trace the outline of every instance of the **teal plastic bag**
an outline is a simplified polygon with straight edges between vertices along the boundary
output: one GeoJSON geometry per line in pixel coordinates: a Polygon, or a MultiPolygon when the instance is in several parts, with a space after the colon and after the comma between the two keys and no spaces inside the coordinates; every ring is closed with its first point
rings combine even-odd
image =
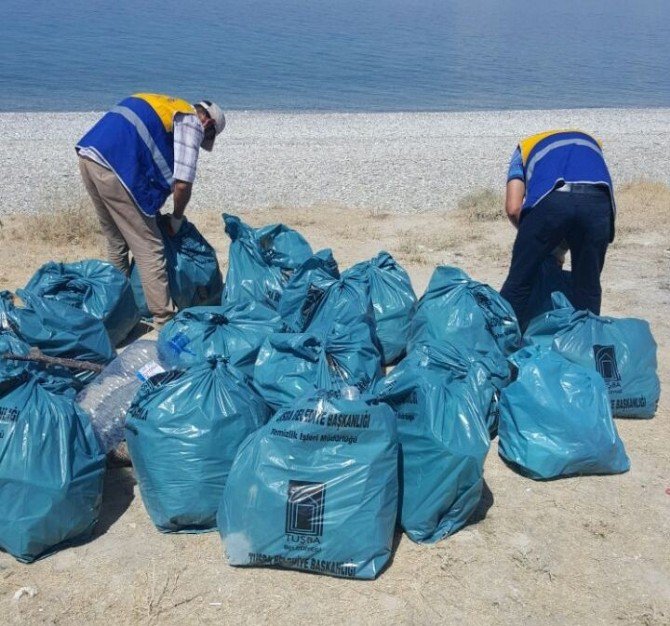
{"type": "Polygon", "coordinates": [[[495,377],[506,378],[509,372],[483,354],[479,362],[449,343],[439,346],[421,346],[409,353],[377,387],[376,392],[380,399],[390,405],[396,412],[401,455],[401,504],[399,512],[399,523],[414,542],[432,543],[449,536],[464,526],[477,509],[482,496],[484,463],[490,443],[486,420],[496,389],[491,380],[495,377]]]}
{"type": "MultiPolygon", "coordinates": [[[[179,311],[191,307],[219,304],[223,289],[223,282],[215,250],[193,224],[185,219],[177,234],[173,236],[168,233],[168,216],[159,216],[157,220],[163,238],[170,294],[179,311]]],[[[143,317],[150,317],[137,266],[133,263],[130,279],[137,305],[143,317]]]]}
{"type": "Polygon", "coordinates": [[[613,421],[604,381],[595,371],[569,361],[553,350],[538,345],[517,351],[509,360],[518,370],[517,379],[503,390],[500,403],[499,454],[510,465],[524,475],[537,480],[543,480],[576,475],[622,473],[629,469],[630,463],[613,421]]]}
{"type": "Polygon", "coordinates": [[[531,320],[523,335],[523,342],[524,346],[534,346],[551,347],[553,340],[555,334],[566,328],[570,325],[570,320],[576,311],[570,302],[564,294],[560,292],[554,292],[551,297],[552,301],[552,308],[537,316],[531,320]]]}
{"type": "Polygon", "coordinates": [[[277,310],[288,328],[295,332],[302,332],[306,325],[303,315],[303,308],[308,298],[312,283],[332,279],[339,279],[340,275],[338,267],[330,249],[325,249],[318,252],[303,263],[294,271],[285,286],[278,303],[277,310]]]}
{"type": "Polygon", "coordinates": [[[347,278],[369,283],[370,298],[372,302],[376,334],[380,344],[385,365],[396,363],[405,353],[408,339],[411,320],[414,314],[417,300],[408,273],[393,258],[388,252],[382,251],[373,259],[355,265],[342,275],[347,278]]]}
{"type": "Polygon", "coordinates": [[[231,565],[272,566],[350,578],[372,579],[379,575],[390,559],[398,500],[398,450],[394,412],[386,405],[366,397],[350,400],[340,398],[338,393],[323,393],[305,397],[277,412],[270,422],[247,439],[240,448],[230,473],[218,513],[218,527],[225,544],[228,561],[231,565]]]}
{"type": "Polygon", "coordinates": [[[3,323],[2,313],[0,313],[0,378],[5,379],[14,377],[20,374],[26,367],[26,363],[5,358],[4,354],[12,354],[24,356],[28,355],[30,348],[28,344],[18,338],[16,334],[9,329],[7,320],[3,321],[7,326],[3,328],[3,323]]]}
{"type": "Polygon", "coordinates": [[[222,306],[196,307],[182,311],[163,327],[159,335],[157,347],[160,360],[167,367],[185,368],[203,361],[209,357],[219,355],[229,357],[231,363],[251,376],[259,349],[264,340],[272,333],[281,331],[283,327],[281,319],[275,311],[255,302],[239,302],[222,306]]]}
{"type": "Polygon", "coordinates": [[[42,387],[53,393],[74,397],[78,391],[84,387],[85,382],[77,378],[72,370],[56,365],[47,364],[39,362],[20,361],[13,359],[6,358],[2,355],[11,354],[25,356],[30,353],[30,346],[21,340],[10,330],[2,330],[2,322],[0,318],[0,382],[16,377],[25,372],[36,379],[42,387]]]}
{"type": "MultiPolygon", "coordinates": [[[[0,316],[7,321],[14,333],[22,340],[31,346],[39,348],[44,354],[50,356],[89,361],[105,364],[111,361],[115,354],[107,332],[102,321],[81,310],[55,300],[41,298],[29,291],[17,290],[17,295],[24,301],[24,307],[17,306],[11,293],[7,291],[0,292],[0,316]]],[[[91,375],[83,375],[85,379],[91,375]]]]}
{"type": "Polygon", "coordinates": [[[657,370],[657,346],[648,323],[644,320],[632,318],[617,318],[606,316],[597,316],[587,311],[577,311],[556,293],[555,303],[558,308],[535,319],[528,328],[523,340],[530,345],[550,345],[552,349],[569,360],[599,373],[604,379],[610,400],[612,412],[615,417],[639,418],[648,419],[655,415],[660,397],[660,382],[657,370]]]}
{"type": "Polygon", "coordinates": [[[444,341],[465,346],[480,352],[488,352],[496,349],[506,356],[520,347],[521,337],[516,317],[510,305],[491,287],[471,279],[466,273],[455,267],[440,266],[435,269],[426,291],[419,301],[410,328],[408,350],[419,344],[431,344],[444,341]]]}
{"type": "Polygon", "coordinates": [[[22,562],[31,562],[71,543],[82,541],[90,536],[98,519],[102,498],[105,456],[92,430],[87,416],[71,399],[50,393],[31,375],[25,372],[16,377],[0,381],[0,547],[22,562]]]}
{"type": "Polygon", "coordinates": [[[271,407],[275,408],[287,405],[303,395],[322,390],[339,390],[344,387],[355,386],[361,391],[369,390],[381,377],[381,355],[374,341],[370,327],[363,319],[356,323],[345,326],[335,324],[329,329],[319,329],[306,333],[287,333],[270,335],[263,344],[258,354],[254,370],[254,382],[258,390],[271,407]]]}
{"type": "Polygon", "coordinates": [[[184,371],[175,371],[159,374],[145,382],[138,392],[127,414],[125,426],[128,447],[145,506],[153,522],[161,532],[201,532],[211,530],[216,526],[216,513],[237,448],[248,435],[267,422],[270,415],[268,407],[249,385],[247,377],[221,359],[214,358],[184,371]]]}
{"type": "Polygon", "coordinates": [[[229,261],[222,303],[229,303],[243,301],[254,301],[276,309],[285,286],[294,270],[311,257],[313,253],[307,241],[296,231],[281,224],[270,225],[257,229],[252,228],[233,215],[223,214],[225,229],[231,240],[229,251],[229,261]]]}
{"type": "Polygon", "coordinates": [[[140,320],[140,316],[129,280],[110,263],[97,260],[86,260],[72,263],[62,263],[50,262],[42,266],[29,281],[25,289],[44,299],[55,300],[81,310],[102,321],[106,328],[112,345],[116,346],[121,343],[140,320]]]}
{"type": "Polygon", "coordinates": [[[339,279],[328,277],[316,279],[311,283],[306,299],[301,309],[302,326],[305,333],[314,328],[321,329],[326,329],[338,324],[345,326],[350,324],[357,323],[362,317],[369,324],[375,341],[379,345],[375,331],[374,312],[370,295],[370,286],[369,282],[343,276],[339,279]]]}

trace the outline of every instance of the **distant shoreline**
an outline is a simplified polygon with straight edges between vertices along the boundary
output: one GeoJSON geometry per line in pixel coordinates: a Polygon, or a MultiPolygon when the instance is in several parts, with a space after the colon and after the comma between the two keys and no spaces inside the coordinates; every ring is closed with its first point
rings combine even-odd
{"type": "MultiPolygon", "coordinates": [[[[224,108],[227,112],[237,114],[280,115],[284,114],[293,115],[333,115],[420,114],[514,113],[585,111],[597,111],[601,112],[616,111],[670,111],[670,104],[666,105],[635,105],[625,106],[621,105],[566,108],[565,107],[493,108],[484,107],[480,108],[426,108],[412,109],[372,108],[368,109],[358,108],[285,108],[281,107],[273,108],[224,108]]],[[[104,109],[87,108],[75,109],[0,109],[0,115],[25,114],[63,114],[70,115],[103,113],[104,109]]],[[[220,103],[225,107],[225,100],[220,103]]]]}
{"type": "MultiPolygon", "coordinates": [[[[407,213],[452,210],[463,195],[477,189],[503,190],[508,159],[520,137],[550,128],[579,127],[602,139],[615,186],[641,178],[670,184],[670,108],[523,110],[451,112],[351,112],[227,111],[228,126],[213,153],[202,155],[190,210],[238,210],[279,206],[308,208],[325,204],[379,211],[407,213]]],[[[0,114],[0,170],[4,173],[0,194],[0,215],[46,211],[86,199],[78,174],[74,144],[99,117],[100,112],[6,112],[0,114]]]]}

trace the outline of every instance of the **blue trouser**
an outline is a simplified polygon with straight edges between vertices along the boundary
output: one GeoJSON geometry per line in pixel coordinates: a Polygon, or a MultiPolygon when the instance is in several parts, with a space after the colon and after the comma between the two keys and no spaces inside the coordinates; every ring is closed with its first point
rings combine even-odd
{"type": "Polygon", "coordinates": [[[571,254],[573,289],[573,305],[580,310],[588,309],[596,314],[600,314],[601,296],[600,275],[604,265],[605,256],[612,232],[612,207],[609,192],[606,188],[591,185],[580,187],[580,191],[553,191],[534,207],[523,211],[513,251],[509,273],[500,293],[512,305],[523,331],[529,322],[526,316],[527,305],[542,262],[563,240],[567,241],[571,254]]]}

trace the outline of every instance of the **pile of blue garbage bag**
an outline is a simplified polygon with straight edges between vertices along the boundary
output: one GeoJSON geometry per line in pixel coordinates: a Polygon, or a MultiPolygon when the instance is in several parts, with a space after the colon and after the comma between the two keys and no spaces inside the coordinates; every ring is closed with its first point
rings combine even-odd
{"type": "Polygon", "coordinates": [[[406,270],[386,251],[342,271],[329,248],[315,252],[302,234],[280,223],[254,229],[235,216],[223,214],[225,230],[231,240],[224,286],[213,249],[190,223],[179,238],[166,238],[170,282],[180,312],[151,340],[116,354],[115,349],[146,312],[137,273],[128,280],[102,261],[44,265],[17,295],[0,292],[0,547],[26,562],[91,537],[99,511],[105,453],[125,435],[140,493],[151,520],[161,532],[194,533],[219,530],[230,565],[284,568],[348,578],[374,579],[390,565],[396,531],[421,544],[440,542],[486,514],[485,462],[492,445],[510,469],[535,481],[626,472],[631,464],[613,417],[653,418],[660,394],[654,338],[646,321],[594,315],[571,307],[570,275],[548,259],[530,303],[534,316],[523,333],[512,309],[496,290],[454,267],[437,266],[423,295],[418,300],[406,270]],[[73,371],[62,365],[20,360],[36,349],[47,355],[106,365],[102,373],[73,371]],[[39,440],[49,441],[48,460],[39,460],[39,440]]]}

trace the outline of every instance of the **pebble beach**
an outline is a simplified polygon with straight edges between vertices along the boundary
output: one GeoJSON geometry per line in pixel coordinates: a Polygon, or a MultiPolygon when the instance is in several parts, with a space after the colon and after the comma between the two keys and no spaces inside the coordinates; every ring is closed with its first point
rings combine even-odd
{"type": "MultiPolygon", "coordinates": [[[[503,190],[509,157],[520,137],[552,128],[580,128],[600,138],[616,185],[642,179],[670,184],[670,109],[593,109],[533,111],[382,113],[293,113],[228,111],[227,126],[212,153],[202,153],[190,210],[237,211],[271,207],[306,208],[326,205],[396,213],[407,213],[453,209],[464,194],[481,189],[503,190]]],[[[85,113],[0,113],[0,169],[3,181],[0,191],[0,216],[56,210],[86,198],[79,176],[74,144],[102,113],[85,113]]]]}

